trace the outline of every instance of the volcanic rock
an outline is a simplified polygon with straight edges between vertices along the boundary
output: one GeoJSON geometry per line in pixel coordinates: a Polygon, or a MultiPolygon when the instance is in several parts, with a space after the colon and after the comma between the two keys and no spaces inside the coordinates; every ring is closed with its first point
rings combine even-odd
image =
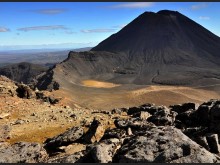
{"type": "Polygon", "coordinates": [[[72,128],[61,134],[52,138],[47,139],[44,143],[45,144],[45,148],[50,149],[54,149],[64,145],[68,145],[75,142],[77,140],[81,137],[82,137],[83,133],[83,129],[79,127],[72,127],[72,128]]]}
{"type": "Polygon", "coordinates": [[[167,126],[169,127],[162,127],[152,128],[144,134],[145,135],[132,137],[125,142],[124,143],[117,153],[114,159],[115,162],[126,163],[130,162],[131,163],[145,163],[150,162],[165,163],[191,163],[189,162],[198,163],[208,163],[220,162],[216,156],[200,146],[185,135],[179,130],[173,127],[167,126]]]}
{"type": "Polygon", "coordinates": [[[6,144],[1,144],[0,147],[0,163],[36,163],[43,162],[46,160],[47,156],[47,154],[43,147],[40,144],[36,143],[20,142],[12,145],[6,144]]]}

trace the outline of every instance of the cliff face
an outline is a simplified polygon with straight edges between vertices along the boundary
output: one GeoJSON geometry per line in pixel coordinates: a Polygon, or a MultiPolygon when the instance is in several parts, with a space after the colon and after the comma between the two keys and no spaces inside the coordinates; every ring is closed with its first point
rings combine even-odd
{"type": "Polygon", "coordinates": [[[104,40],[90,51],[86,52],[70,52],[69,57],[53,69],[54,74],[53,79],[62,84],[71,83],[78,83],[85,79],[94,79],[116,83],[125,84],[158,84],[181,85],[189,85],[194,86],[216,84],[220,83],[220,76],[219,72],[220,68],[220,58],[219,54],[220,48],[220,38],[192,20],[183,15],[178,12],[165,10],[163,10],[156,13],[150,12],[146,12],[139,16],[117,33],[104,40]]]}
{"type": "Polygon", "coordinates": [[[38,75],[46,71],[47,69],[47,68],[40,65],[28,63],[27,62],[23,62],[21,63],[8,65],[3,67],[0,67],[0,75],[3,75],[13,80],[18,82],[29,83],[38,75]]]}

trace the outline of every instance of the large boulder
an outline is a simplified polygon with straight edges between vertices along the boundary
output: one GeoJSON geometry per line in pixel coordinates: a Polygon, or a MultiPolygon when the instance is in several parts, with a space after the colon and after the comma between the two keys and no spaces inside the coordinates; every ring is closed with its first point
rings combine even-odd
{"type": "Polygon", "coordinates": [[[68,145],[75,142],[77,140],[81,138],[83,134],[83,128],[79,127],[72,127],[72,128],[59,135],[52,138],[48,138],[44,143],[45,144],[45,148],[50,149],[54,149],[59,147],[62,146],[68,145]]]}
{"type": "Polygon", "coordinates": [[[163,127],[162,125],[158,127],[153,127],[143,135],[139,136],[135,136],[127,139],[119,150],[114,158],[114,162],[127,163],[147,163],[151,162],[158,163],[214,163],[219,162],[220,159],[193,141],[181,132],[180,130],[170,126],[163,127]]]}
{"type": "Polygon", "coordinates": [[[37,143],[19,142],[12,145],[8,144],[9,143],[4,143],[0,145],[0,163],[33,163],[44,162],[47,158],[47,154],[45,150],[41,145],[37,143]]]}

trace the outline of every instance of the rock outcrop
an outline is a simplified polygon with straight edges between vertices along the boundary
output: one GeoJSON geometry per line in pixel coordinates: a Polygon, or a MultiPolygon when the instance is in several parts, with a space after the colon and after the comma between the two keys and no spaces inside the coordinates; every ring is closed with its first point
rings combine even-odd
{"type": "Polygon", "coordinates": [[[91,124],[87,125],[88,129],[85,131],[83,125],[79,127],[73,127],[63,133],[48,139],[44,142],[44,146],[37,143],[20,142],[11,145],[6,142],[11,130],[6,126],[0,129],[2,135],[0,147],[0,162],[5,163],[31,163],[36,162],[59,163],[220,163],[219,128],[219,110],[220,100],[211,100],[202,104],[197,108],[191,103],[170,106],[170,108],[163,106],[156,106],[148,104],[139,107],[122,109],[130,115],[116,117],[114,123],[116,128],[110,128],[106,129],[101,120],[94,118],[91,124]],[[72,148],[80,144],[84,146],[75,151],[67,152],[67,148],[72,148]],[[201,119],[204,119],[205,122],[201,124],[201,119]],[[206,118],[200,114],[206,114],[206,118]]]}

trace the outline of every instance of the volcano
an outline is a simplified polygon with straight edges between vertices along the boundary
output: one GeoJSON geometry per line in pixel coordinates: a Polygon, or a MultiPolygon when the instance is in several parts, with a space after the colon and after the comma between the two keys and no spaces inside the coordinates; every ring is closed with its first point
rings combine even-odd
{"type": "Polygon", "coordinates": [[[67,59],[62,62],[39,77],[38,88],[43,89],[53,88],[55,86],[67,88],[73,85],[80,85],[83,80],[92,79],[100,81],[105,81],[118,84],[124,84],[147,85],[157,84],[174,85],[195,86],[220,84],[220,38],[205,28],[187,17],[176,11],[163,10],[156,13],[152,12],[145,12],[139,16],[118,32],[103,41],[89,51],[85,52],[70,52],[67,59]]]}

